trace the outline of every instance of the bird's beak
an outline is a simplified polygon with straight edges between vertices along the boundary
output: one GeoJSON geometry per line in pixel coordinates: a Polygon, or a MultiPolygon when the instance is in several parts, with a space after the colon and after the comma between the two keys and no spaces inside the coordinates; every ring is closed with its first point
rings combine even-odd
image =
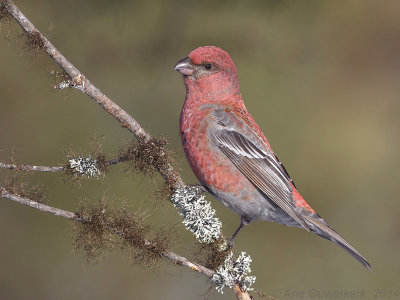
{"type": "Polygon", "coordinates": [[[174,68],[174,70],[179,72],[186,76],[189,76],[193,74],[194,73],[194,69],[190,59],[187,57],[177,62],[174,68]]]}

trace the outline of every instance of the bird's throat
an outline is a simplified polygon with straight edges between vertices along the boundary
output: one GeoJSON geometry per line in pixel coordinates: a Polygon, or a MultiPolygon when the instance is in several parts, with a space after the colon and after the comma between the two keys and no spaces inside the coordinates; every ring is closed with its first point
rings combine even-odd
{"type": "Polygon", "coordinates": [[[221,101],[225,102],[226,99],[230,99],[233,100],[237,98],[241,98],[240,90],[238,82],[237,77],[233,76],[228,76],[231,74],[213,74],[213,75],[196,78],[192,76],[186,76],[184,82],[185,80],[186,94],[186,101],[206,101],[209,103],[217,103],[221,101]]]}

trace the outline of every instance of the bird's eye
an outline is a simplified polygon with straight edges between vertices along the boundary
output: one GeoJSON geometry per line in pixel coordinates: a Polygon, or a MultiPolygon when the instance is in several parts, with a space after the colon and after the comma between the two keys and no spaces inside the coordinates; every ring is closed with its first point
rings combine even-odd
{"type": "Polygon", "coordinates": [[[206,64],[204,64],[204,68],[208,70],[210,70],[212,67],[212,65],[208,63],[206,64]]]}

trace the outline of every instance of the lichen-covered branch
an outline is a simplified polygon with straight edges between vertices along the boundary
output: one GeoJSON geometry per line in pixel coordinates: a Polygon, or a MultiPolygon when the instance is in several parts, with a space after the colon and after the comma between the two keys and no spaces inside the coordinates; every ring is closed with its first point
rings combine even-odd
{"type": "MultiPolygon", "coordinates": [[[[38,210],[68,219],[77,221],[78,222],[85,222],[85,220],[80,217],[76,214],[72,212],[47,205],[38,202],[31,199],[19,196],[11,193],[3,187],[0,187],[0,197],[7,198],[20,204],[28,206],[38,210]]],[[[212,279],[216,272],[205,267],[201,265],[191,261],[182,256],[170,251],[162,252],[161,254],[163,257],[175,264],[187,267],[211,279],[212,279]]],[[[252,299],[248,292],[243,291],[239,286],[240,285],[235,284],[233,288],[236,296],[240,299],[252,299]]],[[[122,233],[117,231],[110,228],[113,233],[123,237],[125,236],[122,233]]],[[[153,247],[152,242],[145,240],[145,242],[148,247],[153,247]]]]}
{"type": "MultiPolygon", "coordinates": [[[[3,168],[11,170],[30,172],[62,172],[66,171],[67,167],[65,166],[40,166],[25,164],[6,163],[0,162],[0,168],[3,168]]],[[[107,160],[104,164],[106,165],[104,166],[109,166],[128,161],[129,159],[125,157],[118,157],[113,159],[107,160]]]]}
{"type": "MultiPolygon", "coordinates": [[[[70,62],[57,50],[54,46],[25,16],[11,0],[1,0],[0,3],[17,22],[28,35],[30,37],[34,39],[36,44],[48,54],[66,73],[70,78],[70,86],[75,88],[86,94],[121,123],[121,125],[132,132],[139,142],[149,142],[153,137],[144,129],[140,125],[133,117],[120,107],[95,86],[70,62]]],[[[173,168],[170,163],[158,166],[158,170],[168,185],[174,188],[182,188],[184,184],[179,174],[173,168]]],[[[169,155],[164,149],[160,149],[160,155],[165,156],[169,155]]]]}
{"type": "Polygon", "coordinates": [[[4,163],[0,162],[0,168],[4,168],[12,170],[32,172],[61,172],[65,171],[66,168],[63,166],[38,166],[34,165],[18,164],[14,164],[4,163]]]}
{"type": "Polygon", "coordinates": [[[211,243],[221,238],[222,236],[222,223],[215,215],[215,211],[211,206],[210,202],[205,199],[205,196],[201,196],[201,190],[197,187],[193,186],[189,186],[182,189],[177,189],[171,197],[171,201],[179,211],[183,218],[183,223],[187,229],[191,231],[201,243],[211,243]]]}
{"type": "MultiPolygon", "coordinates": [[[[28,198],[23,197],[11,193],[3,187],[0,187],[0,197],[7,198],[20,204],[28,206],[44,212],[48,213],[68,219],[73,220],[80,222],[84,222],[84,219],[80,218],[77,214],[66,210],[64,210],[40,203],[28,198]]],[[[203,266],[193,262],[173,252],[163,252],[162,255],[164,257],[175,264],[187,267],[207,277],[211,279],[215,272],[203,266]]],[[[146,240],[145,242],[149,247],[152,246],[151,242],[146,240]]],[[[124,236],[119,232],[115,231],[112,233],[119,235],[124,236]]]]}
{"type": "MultiPolygon", "coordinates": [[[[123,127],[125,127],[132,132],[141,145],[145,145],[145,150],[157,150],[157,155],[150,156],[157,159],[153,161],[153,166],[160,173],[169,187],[175,190],[184,188],[185,186],[180,176],[173,168],[168,157],[167,151],[144,129],[140,125],[134,118],[110,99],[100,90],[89,81],[77,68],[67,60],[37,28],[31,23],[11,0],[0,0],[0,7],[4,7],[8,14],[20,25],[27,35],[29,42],[35,45],[38,49],[47,53],[63,70],[66,74],[64,82],[54,87],[60,89],[68,87],[76,88],[88,96],[120,122],[123,127]]],[[[34,208],[39,210],[80,222],[85,224],[86,220],[76,213],[71,212],[49,206],[13,193],[4,188],[0,187],[0,196],[34,208]]],[[[176,264],[188,267],[211,279],[218,273],[203,266],[190,261],[172,252],[166,251],[162,251],[161,255],[172,262],[176,264]]],[[[68,167],[51,167],[10,164],[0,163],[0,167],[11,169],[29,171],[58,172],[63,171],[68,167]]],[[[233,286],[227,285],[233,289],[238,299],[252,299],[249,293],[243,290],[237,282],[233,286]]],[[[114,228],[108,228],[111,232],[125,238],[124,233],[119,231],[114,228]]],[[[150,248],[154,246],[153,241],[144,240],[146,246],[150,248]]],[[[87,164],[86,160],[81,159],[81,162],[76,161],[72,162],[80,168],[82,162],[87,164]]],[[[122,158],[109,161],[110,165],[121,161],[122,158]]],[[[220,280],[222,286],[224,281],[220,280]]]]}

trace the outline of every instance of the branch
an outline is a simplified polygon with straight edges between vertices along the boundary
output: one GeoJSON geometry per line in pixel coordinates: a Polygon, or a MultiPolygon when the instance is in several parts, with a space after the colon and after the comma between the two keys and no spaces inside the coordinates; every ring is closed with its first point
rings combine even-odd
{"type": "Polygon", "coordinates": [[[254,298],[247,292],[243,292],[239,285],[237,284],[235,284],[233,288],[233,290],[238,300],[253,300],[254,298]]]}
{"type": "MultiPolygon", "coordinates": [[[[17,22],[28,35],[39,41],[40,47],[61,67],[70,78],[69,82],[69,86],[79,90],[87,95],[105,110],[121,123],[121,125],[131,131],[140,143],[145,143],[150,141],[152,137],[135,119],[110,99],[95,86],[71,63],[63,56],[41,32],[28,20],[11,0],[0,0],[0,3],[17,22]]],[[[81,222],[84,222],[77,215],[71,212],[63,210],[39,203],[30,199],[9,193],[6,189],[0,187],[0,197],[4,197],[17,202],[52,214],[81,222]]],[[[163,256],[174,263],[188,267],[211,279],[215,272],[202,266],[192,262],[172,252],[162,252],[163,256]]],[[[182,188],[185,186],[179,174],[175,171],[170,163],[155,166],[168,185],[175,189],[182,188]]],[[[29,168],[33,171],[45,170],[47,168],[46,172],[59,172],[57,171],[50,171],[51,169],[64,167],[53,167],[2,164],[7,168],[15,169],[19,169],[23,166],[28,170],[29,168]]],[[[252,299],[251,295],[247,292],[245,292],[236,284],[233,289],[238,299],[252,299]]],[[[167,156],[168,154],[162,147],[160,150],[160,156],[167,156]]],[[[121,235],[117,232],[113,233],[121,235]]]]}
{"type": "MultiPolygon", "coordinates": [[[[75,213],[57,208],[37,202],[28,198],[23,197],[11,193],[3,187],[0,187],[0,197],[7,198],[20,204],[34,208],[38,210],[68,219],[73,220],[84,223],[84,220],[78,217],[75,213]]],[[[163,252],[162,255],[164,257],[175,264],[184,266],[189,268],[197,272],[210,278],[214,275],[215,272],[203,266],[196,263],[192,262],[185,258],[173,252],[163,252]]],[[[121,233],[116,231],[109,228],[113,233],[123,237],[121,233]]],[[[146,240],[145,243],[148,246],[155,246],[151,242],[146,240]]]]}
{"type": "MultiPolygon", "coordinates": [[[[4,188],[0,186],[0,197],[4,197],[23,205],[31,207],[38,210],[68,219],[84,223],[84,220],[78,217],[75,213],[65,210],[57,208],[37,202],[28,198],[23,197],[11,193],[4,188]]],[[[201,265],[191,261],[182,256],[170,251],[160,253],[163,257],[175,264],[187,267],[211,279],[215,273],[214,271],[207,268],[201,265]]],[[[252,299],[251,295],[247,292],[243,291],[237,283],[233,288],[235,294],[239,300],[248,300],[252,299]]],[[[121,233],[116,231],[111,228],[108,228],[111,232],[120,236],[123,237],[125,236],[121,233]]],[[[154,243],[147,240],[145,240],[146,246],[150,247],[154,246],[154,243]]]]}
{"type": "Polygon", "coordinates": [[[33,165],[17,164],[12,164],[4,163],[0,162],[0,168],[4,168],[12,170],[22,171],[26,171],[28,172],[32,171],[43,172],[61,172],[65,171],[66,168],[63,166],[37,166],[33,165]]]}
{"type": "MultiPolygon", "coordinates": [[[[87,95],[120,122],[123,127],[125,127],[132,132],[139,142],[149,142],[153,137],[144,129],[140,125],[135,119],[104,94],[104,93],[90,82],[72,63],[68,61],[36,27],[31,23],[11,0],[2,0],[0,3],[17,22],[28,35],[40,39],[42,48],[68,75],[71,79],[71,86],[76,88],[87,95]]],[[[175,188],[182,188],[184,184],[179,174],[174,169],[170,163],[162,166],[158,166],[158,170],[168,185],[175,188]]],[[[159,150],[163,153],[160,153],[161,156],[168,155],[166,151],[162,149],[159,150]]]]}
{"type": "MultiPolygon", "coordinates": [[[[0,168],[3,168],[13,170],[31,172],[63,172],[67,170],[67,166],[40,166],[24,164],[13,164],[0,162],[0,168]]],[[[105,162],[104,166],[109,166],[128,161],[130,159],[126,157],[116,157],[118,158],[111,159],[105,162]]]]}
{"type": "Polygon", "coordinates": [[[74,213],[53,207],[46,205],[30,199],[29,198],[25,198],[15,194],[13,194],[8,191],[4,188],[0,186],[0,197],[8,198],[9,199],[19,203],[20,204],[28,206],[39,210],[45,212],[50,213],[54,215],[63,217],[69,219],[76,219],[77,217],[74,213]]]}

